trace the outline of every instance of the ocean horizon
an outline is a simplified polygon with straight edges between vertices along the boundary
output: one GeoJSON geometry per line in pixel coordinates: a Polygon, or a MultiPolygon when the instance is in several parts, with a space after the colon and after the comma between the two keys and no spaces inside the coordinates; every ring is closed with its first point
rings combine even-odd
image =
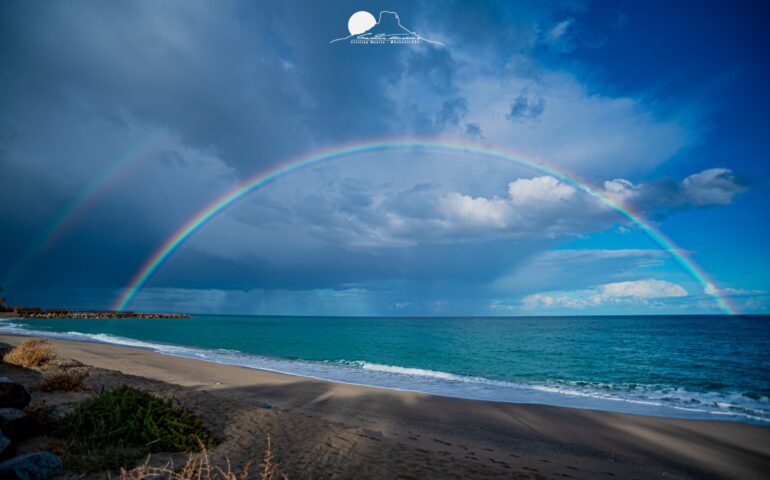
{"type": "Polygon", "coordinates": [[[770,371],[766,368],[770,342],[769,316],[755,315],[732,316],[706,315],[471,317],[330,317],[214,315],[194,315],[188,319],[12,319],[0,320],[0,332],[115,344],[153,350],[164,354],[339,382],[428,393],[436,395],[512,403],[529,403],[668,417],[725,420],[770,425],[770,371]]]}

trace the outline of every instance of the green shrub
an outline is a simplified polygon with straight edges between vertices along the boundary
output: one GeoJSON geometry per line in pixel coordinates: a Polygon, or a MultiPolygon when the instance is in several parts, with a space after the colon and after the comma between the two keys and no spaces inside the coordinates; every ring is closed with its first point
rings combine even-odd
{"type": "Polygon", "coordinates": [[[152,452],[200,451],[200,445],[208,447],[215,443],[214,437],[205,428],[198,417],[176,406],[172,402],[129,387],[120,388],[103,392],[94,398],[81,402],[74,411],[62,419],[57,429],[57,436],[70,442],[71,448],[67,460],[70,468],[83,471],[94,471],[115,468],[127,464],[128,459],[136,460],[152,452]]]}

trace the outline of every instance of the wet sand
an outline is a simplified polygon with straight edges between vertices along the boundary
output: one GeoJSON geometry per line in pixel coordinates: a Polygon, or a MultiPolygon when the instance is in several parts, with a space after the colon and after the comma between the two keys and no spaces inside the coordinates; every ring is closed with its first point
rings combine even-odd
{"type": "MultiPolygon", "coordinates": [[[[53,340],[60,357],[71,358],[89,366],[88,383],[97,390],[125,384],[174,398],[202,417],[205,423],[224,441],[210,452],[216,460],[227,456],[235,466],[264,451],[267,433],[271,432],[275,454],[289,478],[407,478],[503,478],[526,479],[561,478],[757,478],[770,478],[770,427],[715,421],[671,419],[539,405],[511,404],[449,398],[417,393],[343,384],[163,355],[147,350],[85,342],[53,340]]],[[[34,391],[38,379],[33,372],[3,366],[0,375],[20,377],[34,391]]],[[[54,394],[33,392],[33,398],[52,404],[63,401],[54,394]]],[[[0,334],[0,342],[15,345],[25,338],[0,334]]]]}

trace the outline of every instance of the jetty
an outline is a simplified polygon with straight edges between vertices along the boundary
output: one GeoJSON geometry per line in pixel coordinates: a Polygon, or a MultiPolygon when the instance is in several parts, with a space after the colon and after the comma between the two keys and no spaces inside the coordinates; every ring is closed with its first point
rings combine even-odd
{"type": "Polygon", "coordinates": [[[22,318],[72,318],[95,319],[122,318],[135,318],[139,319],[160,318],[190,318],[189,314],[169,313],[157,313],[131,312],[108,310],[71,310],[59,308],[53,309],[45,309],[38,307],[12,307],[6,307],[6,312],[22,318]]]}

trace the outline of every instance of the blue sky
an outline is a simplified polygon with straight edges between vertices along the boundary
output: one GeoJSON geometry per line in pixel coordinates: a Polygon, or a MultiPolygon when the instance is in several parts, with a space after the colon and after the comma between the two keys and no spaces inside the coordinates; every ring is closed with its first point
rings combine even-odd
{"type": "MultiPolygon", "coordinates": [[[[761,2],[391,2],[76,2],[39,5],[10,1],[0,5],[0,276],[11,303],[107,309],[153,252],[202,207],[243,180],[287,160],[344,144],[378,138],[441,138],[470,145],[515,151],[581,176],[606,195],[635,209],[675,242],[716,281],[714,287],[743,313],[769,312],[770,260],[765,247],[770,233],[770,145],[767,137],[770,110],[767,9],[761,2]],[[404,26],[445,45],[358,45],[328,42],[347,33],[347,18],[357,10],[397,12],[404,26]],[[55,220],[109,171],[114,171],[43,249],[31,248],[55,220]]],[[[217,313],[351,315],[503,315],[720,313],[712,297],[635,226],[557,178],[473,153],[392,150],[330,161],[285,177],[247,196],[201,229],[157,271],[129,308],[217,313]]]]}

